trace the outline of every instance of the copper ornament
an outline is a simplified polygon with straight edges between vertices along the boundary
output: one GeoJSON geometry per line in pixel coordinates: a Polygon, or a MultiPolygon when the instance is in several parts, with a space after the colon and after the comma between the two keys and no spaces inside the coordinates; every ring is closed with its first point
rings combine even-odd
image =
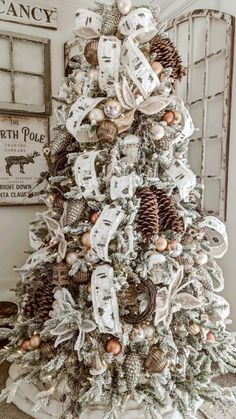
{"type": "Polygon", "coordinates": [[[145,360],[145,362],[144,364],[146,369],[151,373],[159,373],[163,371],[167,364],[167,361],[166,356],[162,351],[161,353],[160,349],[156,346],[155,345],[151,347],[149,352],[145,360]]]}
{"type": "Polygon", "coordinates": [[[71,278],[71,282],[74,284],[82,285],[84,284],[88,284],[90,282],[91,278],[91,272],[89,271],[84,271],[86,272],[80,271],[79,271],[72,277],[71,278]]]}
{"type": "Polygon", "coordinates": [[[117,355],[121,352],[122,348],[122,347],[118,339],[116,338],[112,338],[106,342],[105,348],[106,352],[111,353],[115,356],[117,355]]]}
{"type": "Polygon", "coordinates": [[[88,63],[95,67],[98,66],[99,63],[98,58],[98,41],[94,40],[90,42],[89,41],[84,50],[84,55],[88,63]]]}
{"type": "Polygon", "coordinates": [[[108,143],[110,144],[114,143],[115,140],[118,135],[118,130],[117,126],[113,121],[106,119],[99,123],[96,131],[99,142],[100,141],[104,143],[108,143]]]}
{"type": "Polygon", "coordinates": [[[169,125],[172,125],[174,123],[175,119],[175,113],[172,111],[166,111],[163,116],[162,119],[164,121],[169,125]]]}

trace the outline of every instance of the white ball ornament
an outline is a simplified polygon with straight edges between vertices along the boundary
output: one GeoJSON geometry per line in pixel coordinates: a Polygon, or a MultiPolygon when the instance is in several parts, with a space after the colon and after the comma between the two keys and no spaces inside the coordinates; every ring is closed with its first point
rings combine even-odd
{"type": "Polygon", "coordinates": [[[154,336],[155,332],[155,328],[151,325],[148,325],[144,326],[144,328],[145,338],[149,340],[152,340],[154,336]]]}
{"type": "Polygon", "coordinates": [[[132,0],[117,0],[117,7],[119,11],[122,15],[126,15],[131,11],[132,7],[132,0]]]}
{"type": "Polygon", "coordinates": [[[154,140],[161,140],[165,135],[165,131],[162,125],[158,124],[157,124],[153,125],[153,126],[151,130],[151,132],[153,136],[154,140]]]}
{"type": "Polygon", "coordinates": [[[130,339],[131,337],[132,342],[136,343],[143,342],[145,338],[145,333],[143,328],[135,328],[131,333],[130,339]]]}
{"type": "Polygon", "coordinates": [[[98,81],[98,78],[99,74],[97,69],[96,68],[92,68],[91,70],[90,68],[89,75],[90,80],[97,81],[98,81]]]}
{"type": "Polygon", "coordinates": [[[183,251],[183,247],[182,244],[176,241],[175,241],[168,243],[168,250],[171,256],[175,258],[180,256],[181,255],[183,251]]]}
{"type": "Polygon", "coordinates": [[[101,109],[97,108],[95,108],[91,111],[90,111],[88,116],[90,121],[93,122],[97,123],[105,119],[105,117],[104,113],[101,109]]]}
{"type": "Polygon", "coordinates": [[[104,106],[104,111],[106,116],[111,119],[117,118],[120,116],[122,109],[122,108],[119,102],[115,100],[111,99],[107,101],[104,106]]]}
{"type": "Polygon", "coordinates": [[[206,264],[208,261],[208,256],[207,254],[203,252],[199,252],[196,257],[195,260],[197,264],[202,266],[206,264]]]}
{"type": "Polygon", "coordinates": [[[78,254],[75,252],[68,252],[66,256],[66,262],[67,264],[72,266],[78,259],[78,254]]]}
{"type": "Polygon", "coordinates": [[[95,264],[99,262],[100,260],[100,259],[92,249],[90,249],[85,252],[84,258],[88,263],[95,264]]]}

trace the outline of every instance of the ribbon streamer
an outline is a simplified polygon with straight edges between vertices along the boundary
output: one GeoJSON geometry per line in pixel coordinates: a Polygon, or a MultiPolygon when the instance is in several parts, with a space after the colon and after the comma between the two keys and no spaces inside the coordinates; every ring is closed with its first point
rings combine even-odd
{"type": "Polygon", "coordinates": [[[228,238],[227,236],[225,224],[214,216],[208,216],[204,218],[204,219],[199,225],[200,227],[205,229],[207,238],[209,240],[209,244],[211,249],[211,254],[215,259],[223,257],[226,252],[228,248],[228,238]]]}
{"type": "Polygon", "coordinates": [[[100,152],[101,151],[91,151],[91,152],[80,154],[77,158],[74,167],[75,180],[83,197],[86,199],[93,199],[101,202],[104,196],[100,193],[97,178],[95,167],[95,161],[100,152]]]}
{"type": "Polygon", "coordinates": [[[140,178],[134,172],[129,175],[120,177],[114,176],[112,176],[110,184],[110,191],[111,199],[114,200],[119,199],[130,198],[134,195],[136,188],[141,182],[140,178]]]}
{"type": "Polygon", "coordinates": [[[167,175],[170,176],[175,183],[179,190],[179,192],[181,200],[187,198],[189,194],[196,185],[196,176],[188,166],[180,160],[175,159],[172,163],[169,168],[166,172],[167,175]]]}
{"type": "Polygon", "coordinates": [[[114,276],[113,268],[108,265],[100,265],[94,270],[91,280],[91,290],[92,298],[95,320],[98,326],[101,333],[107,333],[115,335],[121,333],[121,326],[119,318],[119,311],[117,298],[113,280],[114,276]]]}
{"type": "Polygon", "coordinates": [[[146,8],[139,8],[132,11],[126,16],[122,17],[119,24],[119,29],[120,33],[127,37],[130,35],[134,34],[134,38],[141,43],[145,43],[149,41],[157,34],[156,23],[154,18],[150,10],[146,8]]]}
{"type": "Polygon", "coordinates": [[[103,19],[101,15],[92,11],[82,9],[78,9],[76,12],[75,23],[74,33],[78,36],[85,39],[91,39],[98,38],[101,34],[101,30],[103,19]]]}
{"type": "Polygon", "coordinates": [[[102,36],[99,41],[98,51],[99,69],[99,84],[101,91],[105,91],[108,97],[114,97],[114,83],[118,83],[119,73],[120,60],[121,48],[121,41],[114,36],[102,36]]]}

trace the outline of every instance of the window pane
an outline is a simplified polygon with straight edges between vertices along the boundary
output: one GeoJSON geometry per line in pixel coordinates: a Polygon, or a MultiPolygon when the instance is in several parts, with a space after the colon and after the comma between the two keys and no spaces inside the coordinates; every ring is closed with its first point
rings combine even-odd
{"type": "Polygon", "coordinates": [[[197,176],[200,176],[201,172],[201,164],[202,158],[201,160],[201,155],[202,147],[200,139],[199,141],[191,141],[189,145],[189,161],[191,168],[197,176]]]}
{"type": "Polygon", "coordinates": [[[195,129],[196,129],[192,136],[192,138],[198,138],[202,137],[202,133],[203,117],[203,102],[199,102],[195,104],[190,106],[190,112],[194,125],[195,129]]]}
{"type": "Polygon", "coordinates": [[[193,19],[192,26],[192,31],[193,29],[192,36],[192,62],[198,61],[200,59],[204,58],[205,54],[205,47],[206,27],[206,21],[205,17],[195,17],[197,18],[193,19]]]}
{"type": "Polygon", "coordinates": [[[222,139],[214,139],[210,140],[206,140],[206,150],[205,171],[205,175],[215,176],[219,176],[221,172],[221,155],[222,143],[222,139]],[[214,158],[211,157],[214,156],[214,158]]]}
{"type": "Polygon", "coordinates": [[[36,76],[27,75],[19,74],[15,74],[15,102],[20,103],[32,105],[44,105],[44,94],[43,78],[36,76]]]}
{"type": "Polygon", "coordinates": [[[192,102],[198,99],[203,98],[204,92],[204,73],[205,69],[204,62],[199,63],[201,64],[195,65],[194,65],[191,71],[191,76],[190,81],[191,79],[190,92],[190,98],[191,102],[192,102]]]}
{"type": "Polygon", "coordinates": [[[226,48],[227,43],[226,34],[226,23],[225,21],[221,19],[217,20],[211,18],[210,23],[210,32],[209,53],[213,53],[226,48]]]}
{"type": "Polygon", "coordinates": [[[206,116],[207,120],[206,135],[208,137],[222,134],[223,124],[223,95],[221,95],[217,97],[207,101],[207,111],[206,116]]]}
{"type": "Polygon", "coordinates": [[[43,47],[42,45],[37,43],[23,40],[14,39],[13,44],[14,69],[14,70],[18,71],[31,72],[35,73],[42,74],[44,70],[44,66],[43,47]]]}
{"type": "Polygon", "coordinates": [[[219,214],[220,200],[220,180],[214,179],[205,179],[204,202],[204,209],[209,212],[210,210],[210,212],[214,211],[215,214],[219,214]]]}
{"type": "Polygon", "coordinates": [[[0,67],[3,68],[10,69],[10,42],[9,38],[4,37],[0,37],[0,67]]]}
{"type": "Polygon", "coordinates": [[[12,97],[11,96],[11,75],[9,72],[1,71],[0,69],[0,102],[11,102],[12,97]]]}

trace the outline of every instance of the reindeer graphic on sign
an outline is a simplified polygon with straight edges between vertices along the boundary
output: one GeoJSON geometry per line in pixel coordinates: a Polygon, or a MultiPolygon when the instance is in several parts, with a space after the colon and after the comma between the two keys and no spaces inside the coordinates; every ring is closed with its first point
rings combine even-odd
{"type": "Polygon", "coordinates": [[[34,159],[39,156],[41,154],[35,151],[34,150],[33,154],[28,154],[25,156],[9,156],[5,157],[6,164],[6,168],[5,169],[7,174],[11,176],[12,175],[10,171],[11,167],[14,165],[19,165],[20,167],[20,173],[25,174],[24,169],[24,165],[26,165],[30,163],[35,163],[34,159]]]}

